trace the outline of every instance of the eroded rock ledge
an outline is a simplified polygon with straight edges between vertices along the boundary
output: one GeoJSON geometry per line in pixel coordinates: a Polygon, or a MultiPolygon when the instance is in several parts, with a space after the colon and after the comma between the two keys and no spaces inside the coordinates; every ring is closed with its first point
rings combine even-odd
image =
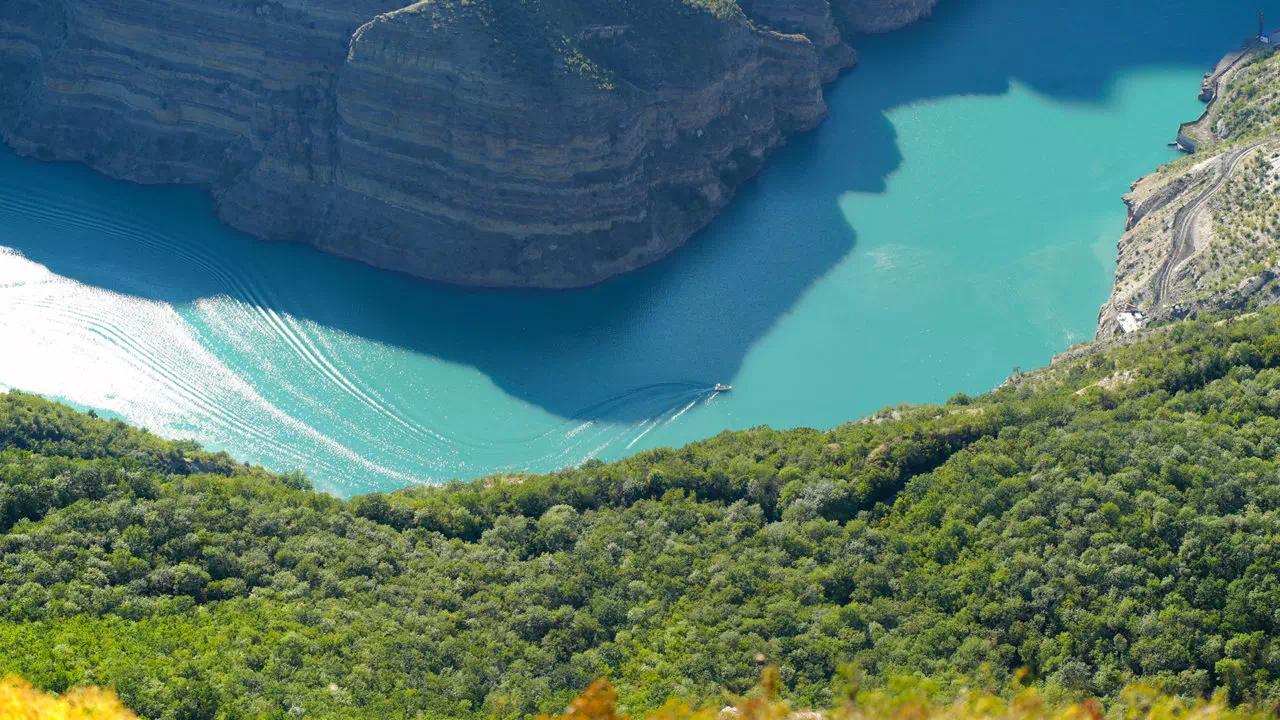
{"type": "Polygon", "coordinates": [[[845,33],[891,30],[928,13],[936,0],[832,0],[704,0],[539,0],[433,0],[405,6],[405,0],[7,0],[0,4],[0,136],[20,153],[45,159],[81,161],[111,176],[138,182],[195,184],[209,188],[226,223],[262,238],[301,242],[373,265],[452,283],[498,286],[570,287],[590,284],[660,259],[709,222],[787,134],[814,127],[826,114],[822,85],[856,60],[845,33]]]}

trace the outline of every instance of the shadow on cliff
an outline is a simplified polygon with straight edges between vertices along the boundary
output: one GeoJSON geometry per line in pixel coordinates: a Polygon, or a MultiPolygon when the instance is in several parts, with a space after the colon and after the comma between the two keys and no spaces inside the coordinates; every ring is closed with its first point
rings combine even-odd
{"type": "MultiPolygon", "coordinates": [[[[509,394],[562,416],[631,422],[653,414],[652,402],[606,402],[639,390],[674,382],[698,393],[716,382],[732,382],[748,352],[817,282],[855,248],[856,222],[845,219],[837,200],[846,192],[880,193],[903,160],[887,112],[910,104],[967,95],[1004,94],[1015,80],[1060,100],[1105,102],[1117,73],[1136,66],[1182,65],[1206,68],[1250,30],[1256,3],[1233,0],[1216,5],[1208,21],[1194,14],[1203,2],[1105,1],[1048,4],[1023,0],[944,0],[933,19],[900,33],[860,41],[864,64],[830,89],[832,116],[819,130],[792,139],[714,225],[663,263],[593,288],[566,293],[476,291],[437,286],[329,258],[301,247],[261,244],[216,226],[200,209],[208,203],[186,189],[147,190],[106,183],[84,171],[69,171],[79,190],[155,229],[153,242],[138,244],[136,232],[48,233],[19,250],[56,273],[98,287],[180,305],[204,297],[252,292],[255,301],[353,335],[477,368],[509,394]]],[[[34,174],[69,173],[68,168],[25,168],[34,174]]]]}

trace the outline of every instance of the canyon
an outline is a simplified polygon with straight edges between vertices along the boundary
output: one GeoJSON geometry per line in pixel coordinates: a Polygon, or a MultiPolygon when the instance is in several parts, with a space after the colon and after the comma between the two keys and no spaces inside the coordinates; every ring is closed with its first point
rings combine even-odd
{"type": "Polygon", "coordinates": [[[14,0],[0,7],[0,138],[19,153],[45,160],[81,162],[113,178],[141,183],[197,185],[210,191],[223,222],[261,239],[302,243],[384,269],[467,286],[566,288],[592,284],[661,259],[710,222],[789,134],[814,128],[827,114],[823,85],[857,60],[849,39],[858,33],[891,31],[930,13],[936,0],[772,0],[622,3],[431,0],[406,6],[402,0],[14,0]]]}

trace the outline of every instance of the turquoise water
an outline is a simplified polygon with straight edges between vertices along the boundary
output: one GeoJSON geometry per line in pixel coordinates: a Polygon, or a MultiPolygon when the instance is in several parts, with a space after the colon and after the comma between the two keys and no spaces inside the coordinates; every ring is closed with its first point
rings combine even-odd
{"type": "Polygon", "coordinates": [[[1194,2],[1078,2],[1062,8],[1016,0],[944,0],[934,19],[904,32],[859,42],[863,65],[828,89],[832,117],[817,131],[794,139],[713,226],[664,263],[593,288],[565,293],[475,291],[436,286],[327,257],[302,247],[260,243],[218,225],[206,197],[190,189],[139,187],[110,181],[78,166],[44,164],[0,154],[0,387],[16,387],[107,411],[172,437],[189,437],[278,470],[303,469],[324,489],[342,495],[512,470],[544,470],[707,437],[725,429],[758,425],[830,427],[899,401],[938,401],[958,391],[981,392],[998,384],[1014,366],[1043,366],[1055,352],[1092,336],[1098,306],[1108,294],[1125,209],[1119,199],[1131,181],[1173,156],[1166,146],[1179,122],[1200,113],[1195,97],[1201,74],[1255,26],[1257,3],[1221,2],[1209,18],[1193,15],[1194,2]],[[733,393],[714,394],[715,382],[734,383],[733,393]]]}

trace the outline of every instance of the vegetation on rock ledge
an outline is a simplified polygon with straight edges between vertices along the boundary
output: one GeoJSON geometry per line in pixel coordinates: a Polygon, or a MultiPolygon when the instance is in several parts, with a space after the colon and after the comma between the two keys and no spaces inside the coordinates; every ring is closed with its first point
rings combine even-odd
{"type": "Polygon", "coordinates": [[[725,57],[717,41],[735,25],[747,23],[736,0],[538,0],[432,0],[410,6],[406,11],[432,17],[434,32],[456,34],[464,20],[481,33],[470,50],[483,53],[491,69],[535,87],[553,87],[571,77],[586,79],[604,91],[617,89],[617,82],[627,87],[649,89],[724,70],[725,57]]]}

